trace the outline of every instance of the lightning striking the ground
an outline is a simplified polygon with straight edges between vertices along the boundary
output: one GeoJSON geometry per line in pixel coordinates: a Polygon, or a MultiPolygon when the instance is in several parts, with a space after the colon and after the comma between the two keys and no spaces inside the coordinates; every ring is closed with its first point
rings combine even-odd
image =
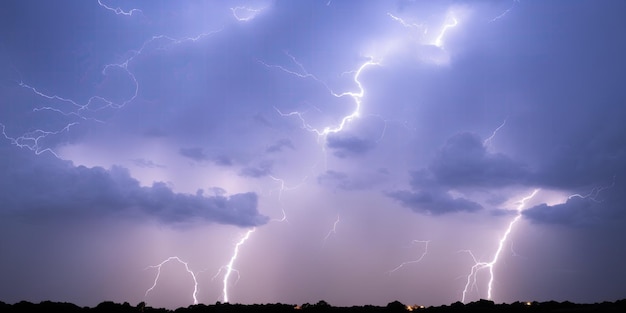
{"type": "Polygon", "coordinates": [[[491,261],[487,262],[482,262],[478,261],[472,252],[468,250],[462,251],[469,253],[475,264],[471,267],[471,271],[467,276],[466,284],[462,293],[461,302],[465,303],[467,294],[472,287],[476,287],[478,272],[484,269],[488,269],[489,279],[487,286],[487,299],[491,300],[492,298],[494,277],[494,272],[493,270],[498,261],[500,255],[508,238],[509,235],[512,231],[515,224],[521,219],[523,210],[527,201],[533,198],[541,189],[535,189],[532,193],[519,201],[519,204],[516,208],[517,214],[509,223],[503,235],[499,240],[498,247],[491,261]]]}
{"type": "Polygon", "coordinates": [[[191,276],[193,280],[194,284],[194,289],[192,294],[193,302],[194,304],[198,304],[197,296],[198,288],[198,282],[196,278],[196,274],[190,270],[188,263],[182,260],[178,256],[174,256],[167,259],[156,265],[150,266],[146,268],[157,268],[157,274],[154,280],[153,284],[150,288],[145,291],[145,297],[156,287],[161,273],[161,269],[163,265],[171,261],[176,261],[179,263],[184,265],[185,269],[191,276]]]}
{"type": "Polygon", "coordinates": [[[422,244],[423,246],[423,251],[422,253],[417,259],[409,261],[406,261],[402,263],[388,272],[390,274],[395,272],[407,265],[421,262],[423,259],[428,253],[428,246],[430,242],[430,241],[417,240],[413,240],[412,243],[413,245],[418,244],[422,244]]]}
{"type": "Polygon", "coordinates": [[[229,303],[229,283],[230,277],[233,271],[238,271],[234,268],[234,264],[237,259],[239,254],[240,248],[250,237],[253,232],[255,232],[256,228],[252,228],[246,232],[244,236],[236,243],[233,253],[228,263],[224,266],[225,272],[223,279],[223,289],[222,294],[224,303],[229,303]]]}

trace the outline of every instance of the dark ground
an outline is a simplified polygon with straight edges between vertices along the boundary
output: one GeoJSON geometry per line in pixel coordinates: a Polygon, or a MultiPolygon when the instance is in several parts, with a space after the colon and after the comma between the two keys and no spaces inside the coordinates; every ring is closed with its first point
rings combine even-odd
{"type": "Polygon", "coordinates": [[[579,304],[568,302],[517,302],[509,304],[496,304],[492,301],[482,300],[465,304],[458,302],[448,305],[432,307],[408,306],[397,301],[392,302],[385,306],[372,306],[334,307],[323,301],[313,304],[294,305],[290,304],[259,304],[249,305],[222,303],[211,305],[200,304],[174,310],[146,306],[143,302],[133,307],[128,303],[120,304],[108,301],[100,303],[95,307],[80,307],[70,303],[66,303],[46,301],[37,304],[24,301],[13,304],[8,304],[0,301],[0,313],[27,312],[72,312],[81,313],[85,312],[112,313],[118,312],[125,313],[143,312],[148,313],[199,313],[203,312],[212,313],[261,313],[265,312],[280,313],[323,313],[327,312],[336,313],[404,313],[416,311],[420,313],[439,312],[576,312],[626,312],[626,299],[613,302],[607,302],[588,304],[579,304]]]}

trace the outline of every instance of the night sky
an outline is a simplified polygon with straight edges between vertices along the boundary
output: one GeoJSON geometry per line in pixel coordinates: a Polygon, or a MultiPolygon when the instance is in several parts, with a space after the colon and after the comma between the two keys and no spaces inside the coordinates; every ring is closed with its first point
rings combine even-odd
{"type": "Polygon", "coordinates": [[[626,296],[626,206],[626,117],[624,1],[338,1],[125,1],[105,0],[41,1],[1,1],[0,7],[0,302],[60,300],[90,307],[106,300],[171,308],[198,303],[315,303],[322,299],[335,306],[384,305],[396,299],[407,304],[438,305],[489,298],[496,302],[565,300],[575,302],[615,301],[626,296]]]}

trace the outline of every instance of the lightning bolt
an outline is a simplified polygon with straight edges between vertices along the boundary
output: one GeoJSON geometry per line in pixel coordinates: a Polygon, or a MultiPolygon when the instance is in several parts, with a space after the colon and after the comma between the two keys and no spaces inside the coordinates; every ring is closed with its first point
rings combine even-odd
{"type": "Polygon", "coordinates": [[[198,304],[197,296],[198,288],[198,284],[195,273],[192,271],[190,269],[187,262],[183,261],[177,256],[173,256],[168,258],[160,263],[156,265],[150,266],[146,268],[157,268],[157,274],[154,280],[153,284],[150,288],[145,291],[145,297],[155,288],[158,283],[159,278],[161,273],[161,269],[163,265],[171,261],[176,261],[181,264],[183,264],[186,270],[191,276],[193,278],[194,286],[194,290],[192,294],[194,304],[198,304]]]}
{"type": "Polygon", "coordinates": [[[109,6],[105,4],[100,0],[98,0],[98,4],[102,7],[108,10],[113,12],[117,15],[120,15],[131,16],[136,13],[142,13],[142,11],[138,9],[132,9],[128,11],[125,11],[119,7],[115,8],[109,6]]]}
{"type": "Polygon", "coordinates": [[[487,299],[491,300],[492,298],[494,275],[493,270],[497,262],[509,235],[511,233],[514,226],[522,217],[522,212],[527,201],[533,198],[541,189],[536,189],[530,194],[522,199],[516,209],[517,213],[515,217],[510,221],[503,235],[499,241],[498,247],[491,261],[489,262],[479,262],[470,250],[464,250],[461,252],[467,252],[472,258],[475,264],[471,268],[470,272],[467,276],[466,284],[462,293],[461,302],[465,303],[466,296],[471,286],[476,286],[476,276],[478,272],[484,269],[488,269],[489,273],[489,280],[487,286],[487,299]]]}
{"type": "Polygon", "coordinates": [[[424,257],[428,254],[428,246],[430,242],[430,241],[417,240],[413,240],[411,244],[423,244],[424,248],[423,247],[424,251],[423,252],[417,259],[409,261],[404,262],[399,265],[393,269],[387,272],[390,274],[397,271],[398,270],[407,265],[421,262],[424,257]]]}
{"type": "Polygon", "coordinates": [[[247,7],[241,6],[231,8],[230,9],[235,19],[240,22],[247,22],[253,19],[260,13],[264,10],[262,9],[254,9],[247,7]]]}
{"type": "Polygon", "coordinates": [[[585,199],[589,199],[593,201],[599,203],[603,201],[599,200],[598,201],[598,197],[601,192],[607,189],[609,189],[615,186],[615,181],[616,177],[614,174],[612,184],[605,186],[597,186],[592,188],[590,192],[585,195],[578,194],[573,194],[569,196],[568,195],[568,199],[577,198],[585,199]]]}
{"type": "Polygon", "coordinates": [[[514,8],[519,1],[518,0],[514,0],[512,5],[502,13],[499,15],[490,20],[489,23],[491,23],[495,22],[504,17],[514,8]]]}
{"type": "MultiPolygon", "coordinates": [[[[106,76],[113,67],[121,70],[131,79],[133,86],[133,91],[130,97],[120,103],[108,99],[102,96],[91,96],[86,102],[82,104],[75,100],[54,94],[48,94],[41,91],[34,87],[27,84],[22,81],[18,82],[18,86],[27,89],[35,95],[50,101],[57,102],[68,105],[73,109],[63,109],[52,106],[45,106],[34,108],[32,112],[49,111],[57,113],[66,117],[73,117],[79,120],[103,123],[105,122],[95,117],[89,116],[87,114],[95,114],[106,109],[119,109],[134,101],[138,97],[140,85],[136,77],[129,67],[132,62],[143,53],[145,49],[150,48],[156,43],[155,49],[163,49],[189,41],[195,42],[203,38],[221,31],[221,29],[200,34],[194,37],[186,37],[177,39],[169,36],[163,35],[153,36],[144,42],[139,49],[130,51],[130,56],[121,62],[106,64],[101,71],[102,76],[106,76]]],[[[55,157],[59,158],[58,154],[54,152],[51,148],[45,148],[41,146],[40,141],[47,137],[57,135],[64,132],[69,132],[70,128],[78,124],[78,122],[72,122],[58,130],[54,131],[39,129],[25,133],[17,137],[9,136],[6,131],[6,126],[0,122],[3,136],[13,144],[21,148],[27,148],[34,152],[38,155],[44,152],[51,152],[55,157]]],[[[104,6],[99,0],[100,6],[104,6]]]]}
{"type": "Polygon", "coordinates": [[[399,23],[403,26],[407,28],[410,28],[423,29],[423,33],[425,34],[427,33],[427,29],[424,24],[419,24],[406,22],[405,20],[392,14],[393,13],[387,13],[388,16],[393,20],[399,23]]]}
{"type": "Polygon", "coordinates": [[[458,25],[458,21],[453,15],[451,18],[451,22],[448,23],[444,25],[439,35],[433,43],[436,47],[443,48],[443,40],[445,35],[450,28],[454,28],[458,25]]]}
{"type": "Polygon", "coordinates": [[[306,70],[302,64],[296,60],[296,58],[291,55],[286,53],[292,60],[294,64],[300,68],[300,72],[293,71],[278,65],[271,65],[261,61],[258,62],[269,68],[277,68],[286,73],[301,78],[311,78],[324,86],[332,96],[339,98],[348,97],[352,98],[354,102],[354,110],[349,114],[343,117],[337,125],[333,126],[327,126],[322,129],[316,128],[307,123],[301,112],[294,111],[294,112],[285,113],[275,107],[274,108],[281,116],[285,117],[296,116],[301,120],[303,129],[316,133],[320,138],[328,135],[328,134],[341,132],[349,122],[359,117],[365,90],[360,79],[360,77],[365,68],[375,65],[380,65],[380,63],[376,61],[371,57],[354,71],[353,80],[357,87],[358,91],[356,92],[349,91],[341,93],[334,92],[328,85],[306,70]]]}
{"type": "Polygon", "coordinates": [[[507,119],[505,119],[500,126],[495,129],[492,133],[490,137],[486,138],[483,142],[483,146],[486,146],[491,143],[491,142],[496,135],[499,130],[503,127],[505,126],[507,119]]]}
{"type": "Polygon", "coordinates": [[[2,128],[2,135],[14,145],[20,148],[24,148],[28,149],[32,151],[37,155],[47,152],[53,154],[56,158],[60,158],[52,149],[48,148],[41,148],[39,141],[49,136],[53,135],[57,135],[63,132],[69,132],[71,127],[78,124],[77,122],[67,124],[67,125],[61,129],[56,131],[46,131],[38,129],[33,131],[28,132],[18,137],[13,137],[9,136],[6,132],[6,128],[4,124],[0,123],[0,127],[2,128]]]}
{"type": "Polygon", "coordinates": [[[337,217],[332,227],[329,231],[325,237],[323,241],[324,246],[325,244],[330,237],[331,235],[336,234],[336,232],[337,226],[340,221],[340,217],[338,214],[337,217]]]}
{"type": "Polygon", "coordinates": [[[225,272],[223,279],[223,301],[228,304],[229,300],[229,292],[228,294],[229,289],[228,285],[230,277],[233,271],[237,271],[233,266],[239,254],[240,248],[250,237],[253,232],[255,232],[256,228],[251,228],[253,229],[248,230],[235,246],[234,251],[227,265],[224,266],[225,272]]]}

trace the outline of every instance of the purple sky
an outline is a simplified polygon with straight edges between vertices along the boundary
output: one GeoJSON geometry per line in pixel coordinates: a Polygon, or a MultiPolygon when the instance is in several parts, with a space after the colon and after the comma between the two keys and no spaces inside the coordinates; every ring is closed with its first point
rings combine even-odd
{"type": "Polygon", "coordinates": [[[336,306],[383,304],[396,300],[409,304],[436,305],[490,298],[496,302],[564,300],[576,302],[614,301],[626,295],[625,203],[626,185],[626,94],[623,87],[626,43],[623,1],[358,1],[28,1],[5,1],[0,4],[0,263],[0,302],[54,300],[92,306],[106,300],[172,308],[199,303],[314,303],[322,299],[336,306]]]}

